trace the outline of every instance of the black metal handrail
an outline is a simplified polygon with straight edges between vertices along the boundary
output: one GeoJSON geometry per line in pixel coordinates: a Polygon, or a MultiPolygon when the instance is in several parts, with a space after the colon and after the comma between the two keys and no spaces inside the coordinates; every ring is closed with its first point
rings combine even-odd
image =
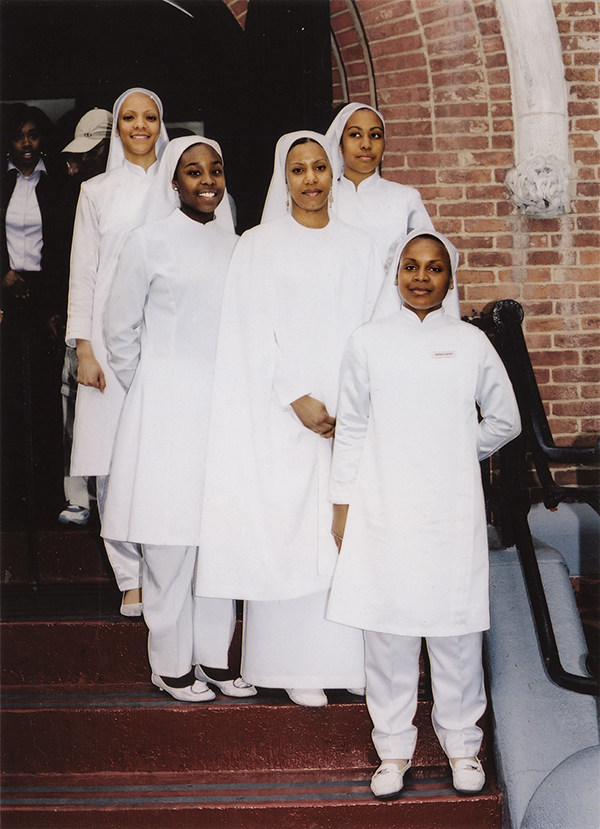
{"type": "Polygon", "coordinates": [[[522,568],[543,660],[550,680],[568,690],[591,695],[599,695],[599,678],[570,673],[562,665],[529,525],[528,518],[531,502],[527,481],[527,450],[531,452],[544,492],[544,504],[551,509],[566,498],[586,502],[598,511],[598,494],[581,487],[560,487],[554,483],[547,463],[548,459],[570,464],[598,462],[598,447],[574,448],[563,449],[555,446],[547,421],[522,332],[523,308],[514,300],[504,300],[495,304],[492,313],[496,347],[506,367],[514,387],[523,423],[523,433],[500,451],[500,507],[502,518],[502,539],[505,546],[516,546],[522,568]]]}
{"type": "Polygon", "coordinates": [[[570,464],[597,463],[599,455],[598,446],[566,448],[557,447],[552,437],[522,331],[523,308],[513,300],[502,300],[493,306],[492,315],[495,346],[502,359],[514,387],[523,426],[522,434],[500,450],[500,510],[502,518],[502,540],[506,547],[516,546],[530,603],[543,661],[550,679],[562,688],[582,694],[599,695],[598,677],[570,673],[562,665],[527,516],[532,505],[527,482],[527,451],[531,452],[539,479],[544,492],[544,504],[551,509],[567,498],[577,501],[584,501],[598,511],[598,493],[579,487],[561,487],[554,483],[547,460],[570,464]]]}
{"type": "Polygon", "coordinates": [[[557,447],[550,429],[524,337],[521,325],[524,315],[521,305],[513,300],[503,300],[493,305],[492,316],[496,337],[496,346],[511,378],[519,406],[523,427],[539,481],[542,488],[544,505],[550,510],[566,499],[586,502],[600,515],[600,497],[598,488],[586,487],[560,486],[554,481],[548,461],[569,465],[599,464],[600,460],[600,439],[592,447],[557,447]]]}

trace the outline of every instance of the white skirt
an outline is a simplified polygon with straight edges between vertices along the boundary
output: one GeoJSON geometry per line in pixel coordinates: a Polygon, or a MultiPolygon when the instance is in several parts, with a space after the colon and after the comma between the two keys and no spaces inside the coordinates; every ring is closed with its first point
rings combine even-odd
{"type": "Polygon", "coordinates": [[[364,639],[362,630],[329,621],[324,617],[329,590],[319,592],[293,599],[278,601],[247,601],[245,605],[242,666],[242,675],[246,681],[261,687],[310,689],[359,688],[365,687],[364,658],[364,639]]]}

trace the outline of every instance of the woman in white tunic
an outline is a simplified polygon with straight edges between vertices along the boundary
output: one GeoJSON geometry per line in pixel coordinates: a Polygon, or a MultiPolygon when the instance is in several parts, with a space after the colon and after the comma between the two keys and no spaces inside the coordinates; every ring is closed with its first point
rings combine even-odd
{"type": "Polygon", "coordinates": [[[382,178],[379,172],[385,149],[385,124],[382,114],[369,105],[361,103],[349,103],[338,112],[327,131],[327,135],[336,149],[336,177],[334,209],[339,218],[370,233],[375,238],[385,265],[389,267],[399,245],[410,231],[416,228],[434,228],[419,193],[415,188],[382,178]]]}
{"type": "Polygon", "coordinates": [[[503,364],[487,338],[479,329],[448,316],[441,307],[458,263],[458,252],[444,236],[427,230],[410,233],[402,249],[397,281],[404,305],[398,313],[364,325],[352,335],[344,355],[329,498],[334,504],[333,534],[343,543],[333,580],[327,617],[365,630],[368,707],[374,724],[373,741],[383,763],[372,779],[372,791],[381,798],[398,796],[416,744],[416,728],[411,724],[416,710],[421,637],[426,637],[431,660],[434,728],[453,767],[455,788],[465,791],[480,790],[485,779],[476,756],[481,745],[481,730],[475,725],[485,710],[480,633],[489,627],[487,531],[479,462],[519,434],[520,422],[514,394],[503,364]]]}
{"type": "MultiPolygon", "coordinates": [[[[350,102],[336,115],[326,134],[338,149],[336,156],[337,172],[335,184],[333,209],[342,221],[360,228],[374,237],[387,272],[392,265],[394,257],[406,235],[416,228],[434,229],[419,192],[415,188],[382,178],[380,171],[386,144],[385,123],[380,112],[366,104],[350,102]]],[[[458,288],[455,284],[449,291],[444,303],[445,312],[460,318],[458,288]]],[[[398,295],[393,289],[393,279],[386,282],[386,301],[398,303],[398,295]]]]}
{"type": "Polygon", "coordinates": [[[311,705],[327,704],[323,688],[363,688],[364,679],[363,645],[358,631],[325,621],[324,609],[337,552],[329,531],[331,508],[326,499],[334,422],[339,366],[344,344],[351,331],[371,316],[382,283],[383,269],[372,238],[328,215],[328,200],[332,177],[327,140],[320,134],[304,131],[283,136],[277,144],[274,172],[261,225],[244,233],[231,260],[223,304],[214,388],[197,590],[203,595],[247,598],[242,669],[243,677],[257,685],[286,689],[295,703],[311,705]]]}
{"type": "MultiPolygon", "coordinates": [[[[120,251],[129,232],[144,222],[147,205],[158,166],[156,162],[169,140],[162,119],[162,104],[155,94],[143,88],[132,88],[123,93],[114,104],[113,127],[106,173],[83,183],[78,204],[73,236],[66,339],[69,346],[76,347],[79,364],[76,406],[70,474],[74,476],[96,476],[99,514],[102,522],[107,480],[116,427],[124,397],[123,389],[108,366],[102,336],[102,315],[120,251]]],[[[125,615],[141,615],[139,548],[105,538],[105,546],[120,589],[124,594],[121,612],[125,615]]]]}
{"type": "Polygon", "coordinates": [[[127,393],[116,435],[102,531],[110,538],[142,544],[142,578],[145,620],[149,629],[149,653],[153,683],[179,700],[197,702],[215,698],[205,681],[210,680],[226,694],[249,697],[257,691],[239,678],[207,673],[200,665],[227,671],[227,656],[236,618],[233,600],[193,598],[193,581],[200,530],[207,431],[219,316],[227,268],[236,240],[227,196],[220,148],[216,142],[195,135],[173,140],[163,154],[149,214],[168,217],[136,229],[123,247],[105,311],[104,330],[109,364],[127,393]]]}

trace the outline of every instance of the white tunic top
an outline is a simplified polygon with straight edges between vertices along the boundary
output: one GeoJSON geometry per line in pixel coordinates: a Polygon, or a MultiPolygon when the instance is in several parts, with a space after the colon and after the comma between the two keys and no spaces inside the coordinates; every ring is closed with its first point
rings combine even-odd
{"type": "Polygon", "coordinates": [[[442,310],[428,314],[422,324],[414,312],[402,308],[399,313],[363,326],[351,337],[343,361],[334,454],[329,495],[333,503],[350,504],[343,544],[334,576],[328,611],[328,619],[369,630],[408,636],[454,636],[487,629],[489,622],[487,531],[479,462],[520,433],[520,420],[513,390],[500,358],[484,334],[472,326],[449,317],[442,310]],[[478,424],[477,401],[483,419],[478,424]]]}
{"type": "Polygon", "coordinates": [[[78,476],[108,475],[116,426],[125,394],[108,365],[102,335],[102,315],[120,252],[129,232],[143,223],[147,203],[158,165],[154,163],[146,173],[141,166],[124,161],[122,165],[82,184],[74,228],[71,262],[67,331],[67,345],[76,346],[76,339],[90,340],[94,354],[105,374],[106,387],[103,393],[93,387],[78,385],[71,466],[71,475],[78,476]]]}
{"type": "Polygon", "coordinates": [[[348,335],[371,316],[383,279],[382,266],[371,237],[333,218],[324,229],[308,229],[286,215],[245,232],[231,260],[224,297],[214,386],[197,588],[201,595],[278,601],[328,589],[337,553],[330,532],[331,506],[326,499],[332,444],[302,425],[289,404],[307,393],[324,403],[331,415],[335,413],[340,360],[348,335]]]}
{"type": "Polygon", "coordinates": [[[200,539],[200,525],[210,401],[220,309],[227,268],[237,237],[213,221],[204,225],[191,219],[177,209],[168,218],[134,230],[123,249],[105,313],[105,335],[109,363],[127,392],[117,432],[103,521],[103,535],[111,539],[158,545],[197,546],[200,539]]]}
{"type": "Polygon", "coordinates": [[[336,183],[333,208],[337,216],[343,221],[360,228],[374,237],[386,269],[391,265],[397,247],[413,229],[433,229],[433,225],[418,191],[414,188],[382,178],[377,171],[362,181],[357,188],[350,180],[342,176],[336,183]]]}

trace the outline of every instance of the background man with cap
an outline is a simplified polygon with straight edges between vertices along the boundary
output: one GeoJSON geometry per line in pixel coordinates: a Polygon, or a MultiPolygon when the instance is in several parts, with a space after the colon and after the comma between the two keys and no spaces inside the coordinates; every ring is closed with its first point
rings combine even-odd
{"type": "MultiPolygon", "coordinates": [[[[69,176],[63,188],[56,211],[57,229],[56,237],[57,241],[56,251],[58,272],[63,275],[62,284],[64,295],[61,299],[66,312],[71,245],[76,209],[82,182],[104,172],[106,167],[110,135],[113,121],[112,114],[106,110],[95,108],[82,117],[75,128],[74,139],[61,151],[66,161],[69,176]]],[[[59,521],[65,523],[86,524],[90,514],[88,479],[83,477],[73,477],[69,475],[77,385],[77,357],[75,348],[67,346],[63,365],[62,384],[64,457],[65,465],[64,488],[66,504],[59,516],[59,521]]]]}

